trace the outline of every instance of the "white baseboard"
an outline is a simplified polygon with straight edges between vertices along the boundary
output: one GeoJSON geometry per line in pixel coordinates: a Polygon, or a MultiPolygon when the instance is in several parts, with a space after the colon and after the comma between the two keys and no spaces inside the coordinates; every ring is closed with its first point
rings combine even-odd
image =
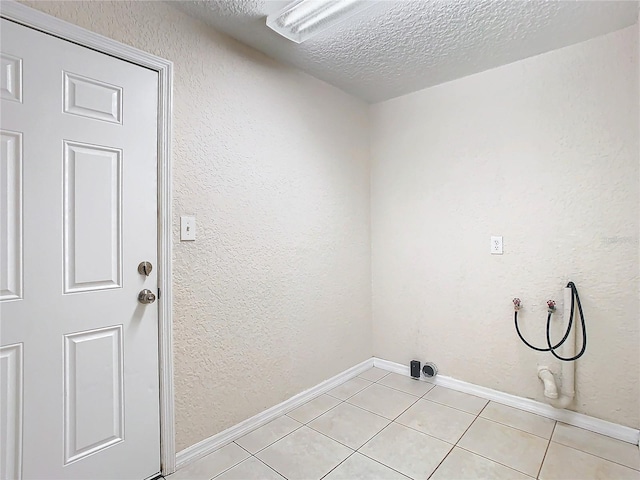
{"type": "MultiPolygon", "coordinates": [[[[639,444],[640,434],[639,430],[568,410],[555,408],[550,405],[537,401],[509,394],[445,376],[438,375],[432,379],[420,379],[437,385],[470,394],[552,419],[620,440],[637,445],[639,444]]],[[[410,376],[410,369],[408,365],[404,365],[374,357],[373,362],[374,366],[398,374],[410,376]]]]}
{"type": "Polygon", "coordinates": [[[293,397],[223,431],[197,443],[177,453],[176,458],[176,468],[179,469],[199,459],[278,417],[294,409],[356,376],[372,367],[375,359],[370,358],[355,366],[293,397]]]}
{"type": "MultiPolygon", "coordinates": [[[[341,384],[374,366],[384,370],[410,377],[409,366],[373,357],[285,401],[177,453],[176,458],[176,468],[179,469],[199,459],[261,426],[341,384]]],[[[438,375],[432,379],[420,379],[423,381],[473,395],[536,414],[630,443],[639,445],[640,431],[635,429],[567,410],[557,409],[547,404],[498,391],[445,376],[438,375]]]]}

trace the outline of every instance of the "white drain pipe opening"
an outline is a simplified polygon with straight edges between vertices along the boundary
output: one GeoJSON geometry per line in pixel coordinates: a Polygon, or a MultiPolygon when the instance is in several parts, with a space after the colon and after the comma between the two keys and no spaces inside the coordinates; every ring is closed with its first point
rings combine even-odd
{"type": "MultiPolygon", "coordinates": [[[[548,403],[557,408],[566,408],[573,402],[575,395],[575,361],[566,361],[562,363],[561,375],[562,381],[562,388],[559,396],[558,389],[555,377],[548,366],[538,366],[538,377],[542,380],[544,387],[544,395],[548,403]]],[[[574,357],[576,354],[576,335],[577,327],[574,327],[563,346],[563,357],[574,357]]],[[[564,288],[564,318],[568,323],[571,313],[572,289],[569,287],[564,288]]]]}

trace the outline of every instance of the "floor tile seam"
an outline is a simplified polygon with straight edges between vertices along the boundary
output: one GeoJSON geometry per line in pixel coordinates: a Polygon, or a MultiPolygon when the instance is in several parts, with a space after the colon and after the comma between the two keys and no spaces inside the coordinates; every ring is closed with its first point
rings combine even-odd
{"type": "MultiPolygon", "coordinates": [[[[560,421],[556,421],[556,425],[561,423],[566,426],[572,427],[577,429],[586,430],[588,433],[601,436],[607,439],[615,442],[619,442],[624,445],[630,445],[636,450],[640,449],[640,445],[631,443],[611,437],[605,434],[602,434],[584,429],[581,427],[577,427],[560,421]]],[[[554,439],[553,438],[553,433],[550,440],[558,444],[572,448],[576,450],[582,451],[585,453],[590,453],[581,449],[554,439]]],[[[640,471],[640,466],[637,468],[626,466],[629,468],[640,471]]],[[[617,463],[616,461],[608,459],[604,457],[600,457],[601,458],[617,463]]],[[[599,455],[591,453],[591,455],[599,457],[599,455]]],[[[554,428],[554,434],[555,432],[555,426],[554,428]]]]}
{"type": "MultiPolygon", "coordinates": [[[[367,380],[363,379],[360,379],[366,381],[370,383],[370,384],[366,386],[349,396],[345,399],[340,398],[335,396],[330,393],[331,391],[326,392],[326,394],[344,402],[366,389],[370,387],[371,385],[375,384],[375,382],[371,382],[367,380]]],[[[339,385],[334,388],[338,388],[341,385],[342,385],[347,382],[343,382],[345,383],[339,385]]]]}
{"type": "Polygon", "coordinates": [[[465,430],[458,440],[455,442],[454,446],[458,446],[459,443],[473,425],[477,420],[479,417],[480,419],[480,415],[486,406],[475,416],[475,417],[468,427],[465,430]]]}
{"type": "Polygon", "coordinates": [[[392,422],[394,422],[408,410],[416,404],[420,399],[420,397],[417,397],[415,401],[413,402],[407,407],[398,415],[394,418],[393,417],[392,422]]]}
{"type": "MultiPolygon", "coordinates": [[[[449,408],[456,411],[461,412],[474,417],[475,418],[479,416],[480,414],[471,413],[467,411],[445,404],[437,402],[434,401],[423,397],[421,397],[420,400],[424,400],[431,403],[448,408],[449,408]]],[[[486,406],[480,411],[481,412],[482,412],[486,406]]]]}
{"type": "Polygon", "coordinates": [[[381,380],[385,378],[391,374],[393,372],[387,372],[381,377],[377,380],[373,381],[368,379],[361,376],[363,374],[358,375],[357,378],[360,378],[364,380],[371,381],[374,383],[378,383],[381,380]]]}
{"type": "MultiPolygon", "coordinates": [[[[480,413],[476,418],[476,420],[479,418],[485,421],[499,425],[527,434],[546,441],[551,441],[551,437],[547,439],[547,438],[543,437],[510,425],[483,417],[482,417],[480,413]]],[[[555,426],[554,424],[554,428],[555,430],[555,426]]],[[[475,423],[475,419],[474,422],[475,423]]]]}
{"type": "MultiPolygon", "coordinates": [[[[306,402],[298,406],[291,408],[287,410],[278,417],[276,419],[280,417],[285,415],[292,419],[302,423],[297,420],[289,415],[292,412],[306,405],[324,395],[327,395],[334,399],[341,401],[339,402],[344,402],[344,400],[329,394],[328,390],[327,392],[323,392],[317,393],[306,402]]],[[[334,388],[338,387],[347,382],[344,382],[334,388]]]]}
{"type": "Polygon", "coordinates": [[[240,445],[235,441],[234,441],[230,443],[234,443],[237,446],[243,450],[248,454],[251,456],[254,456],[250,451],[240,445]]]}
{"type": "Polygon", "coordinates": [[[536,477],[536,479],[539,478],[542,469],[551,443],[551,438],[552,438],[556,428],[557,422],[556,422],[553,427],[550,438],[549,438],[545,452],[543,456],[542,461],[538,470],[536,477]]]}
{"type": "MultiPolygon", "coordinates": [[[[380,414],[367,409],[361,406],[357,405],[354,404],[348,401],[344,402],[347,403],[352,406],[354,406],[373,414],[384,418],[392,422],[396,419],[406,411],[406,409],[402,411],[399,415],[393,418],[386,417],[380,414]]],[[[414,405],[415,403],[414,401],[407,409],[414,405]]],[[[417,397],[415,401],[419,400],[417,397]]]]}
{"type": "MultiPolygon", "coordinates": [[[[428,436],[435,439],[453,446],[455,446],[460,439],[456,440],[456,442],[452,442],[441,438],[429,433],[423,431],[408,425],[401,423],[396,420],[395,420],[391,423],[396,423],[396,424],[410,429],[414,431],[428,436]]],[[[468,426],[467,428],[463,434],[468,430],[468,426]]]]}
{"type": "Polygon", "coordinates": [[[423,398],[431,389],[428,391],[420,395],[417,395],[413,393],[402,390],[396,387],[377,382],[374,383],[376,383],[380,386],[390,388],[397,391],[410,395],[415,396],[419,398],[423,398]]]}
{"type": "MultiPolygon", "coordinates": [[[[341,405],[342,403],[346,403],[345,401],[341,400],[340,402],[322,413],[314,417],[310,420],[306,422],[301,422],[298,420],[286,414],[285,415],[294,420],[304,425],[308,425],[311,422],[324,415],[325,414],[341,405]]],[[[332,397],[330,398],[334,398],[338,399],[336,397],[332,397]]]]}
{"type": "Polygon", "coordinates": [[[479,454],[463,447],[458,444],[477,420],[485,409],[488,406],[489,402],[488,402],[475,417],[471,423],[456,442],[454,446],[451,450],[447,455],[447,456],[457,447],[462,449],[466,451],[479,456],[488,460],[499,464],[512,469],[510,470],[518,471],[501,463],[479,454]]]}
{"type": "Polygon", "coordinates": [[[407,479],[411,479],[412,477],[388,465],[377,459],[366,454],[359,450],[355,453],[358,453],[369,459],[386,467],[394,471],[407,478],[407,479]]]}
{"type": "MultiPolygon", "coordinates": [[[[358,409],[363,411],[364,412],[372,414],[384,420],[391,422],[392,420],[379,414],[366,409],[360,406],[351,403],[346,401],[340,403],[345,403],[350,406],[358,409]]],[[[336,406],[324,413],[315,418],[312,421],[316,420],[330,411],[333,410],[339,406],[340,405],[336,405],[336,406]]]]}
{"type": "MultiPolygon", "coordinates": [[[[537,413],[535,413],[531,411],[525,410],[521,408],[510,405],[506,403],[503,403],[499,400],[489,400],[489,403],[492,403],[506,407],[531,415],[545,419],[553,420],[554,422],[558,422],[557,421],[550,417],[537,413]]],[[[579,428],[581,427],[577,427],[575,428],[579,428]]]]}
{"type": "Polygon", "coordinates": [[[487,402],[478,413],[467,411],[469,410],[464,410],[460,408],[431,399],[426,397],[430,391],[434,390],[432,389],[423,396],[421,397],[422,399],[431,401],[431,402],[450,407],[451,408],[473,415],[479,415],[484,409],[488,404],[489,403],[488,399],[486,402],[487,402]]]}
{"type": "Polygon", "coordinates": [[[270,469],[282,477],[286,479],[286,478],[283,474],[279,472],[274,468],[259,458],[255,455],[253,455],[251,456],[270,469]]]}
{"type": "Polygon", "coordinates": [[[612,460],[593,453],[588,452],[575,447],[558,442],[551,439],[549,443],[554,443],[586,454],[592,456],[618,465],[636,472],[640,472],[640,470],[621,463],[617,461],[612,460]]]}
{"type": "MultiPolygon", "coordinates": [[[[394,422],[390,421],[390,423],[383,428],[372,437],[360,447],[356,450],[357,452],[362,454],[368,457],[368,456],[364,454],[361,450],[368,444],[385,430],[394,422]]],[[[383,462],[379,462],[377,463],[381,463],[383,462]]]]}
{"type": "Polygon", "coordinates": [[[442,464],[455,448],[455,444],[451,446],[451,447],[444,457],[441,460],[436,467],[427,478],[427,480],[431,478],[440,467],[442,464]]]}
{"type": "MultiPolygon", "coordinates": [[[[364,443],[361,447],[355,448],[354,448],[318,430],[308,425],[306,425],[307,427],[315,432],[320,434],[337,443],[346,447],[355,452],[356,451],[364,445],[364,443]]],[[[372,439],[368,439],[365,443],[365,444],[371,440],[372,439]]]]}
{"type": "Polygon", "coordinates": [[[421,399],[422,398],[425,396],[435,388],[436,386],[435,384],[427,383],[430,387],[425,393],[421,395],[421,399]]]}
{"type": "MultiPolygon", "coordinates": [[[[243,450],[248,453],[249,456],[246,457],[215,475],[213,477],[209,477],[209,480],[213,480],[217,478],[228,471],[246,460],[252,456],[249,452],[247,452],[245,448],[239,447],[243,450]]],[[[238,446],[240,445],[235,444],[238,446]]],[[[236,442],[231,442],[234,443],[236,442]]]]}
{"type": "Polygon", "coordinates": [[[517,469],[512,466],[507,465],[501,462],[486,456],[477,452],[456,444],[455,447],[459,448],[467,452],[485,459],[502,466],[511,470],[519,473],[533,479],[538,477],[533,477],[529,474],[517,469]]]}
{"type": "MultiPolygon", "coordinates": [[[[475,419],[462,436],[456,443],[456,446],[462,449],[474,454],[482,457],[516,471],[525,475],[531,478],[537,478],[537,476],[533,477],[527,473],[517,469],[517,468],[507,465],[483,455],[468,448],[463,447],[459,444],[466,434],[476,421],[480,418],[486,421],[491,421],[482,416],[481,418],[481,414],[488,405],[488,402],[478,414],[475,419]]],[[[538,469],[538,476],[542,467],[544,459],[544,454],[538,469]]],[[[508,426],[502,425],[508,428],[513,428],[508,426]]],[[[540,436],[535,438],[541,438],[540,436]]],[[[546,449],[545,454],[546,456],[546,449]]],[[[550,442],[550,440],[547,441],[550,442]]]]}
{"type": "MultiPolygon", "coordinates": [[[[518,427],[496,420],[492,419],[479,415],[478,416],[482,419],[496,423],[505,426],[530,434],[543,439],[545,440],[549,440],[552,438],[550,437],[548,438],[541,435],[536,434],[518,427]]],[[[555,420],[554,422],[554,427],[552,430],[552,434],[555,427],[555,420]]]]}
{"type": "Polygon", "coordinates": [[[380,417],[387,421],[388,423],[378,431],[371,437],[367,439],[364,443],[357,448],[354,448],[330,436],[329,435],[318,430],[309,425],[307,425],[310,429],[336,442],[356,452],[366,445],[368,443],[383,430],[394,422],[385,417],[380,417]]]}
{"type": "Polygon", "coordinates": [[[345,462],[351,457],[356,454],[356,451],[355,450],[344,459],[335,466],[332,468],[325,474],[321,477],[320,476],[320,480],[324,479],[327,476],[345,462]]]}
{"type": "MultiPolygon", "coordinates": [[[[299,422],[297,422],[301,424],[293,430],[270,443],[266,446],[262,448],[261,448],[254,453],[252,453],[247,449],[243,447],[239,444],[237,442],[238,438],[234,443],[235,443],[246,451],[255,456],[279,441],[292,434],[293,433],[306,425],[299,422]]],[[[276,418],[280,418],[282,417],[278,417],[276,418]]]]}
{"type": "MultiPolygon", "coordinates": [[[[419,396],[405,392],[401,390],[382,384],[378,384],[377,382],[373,382],[377,385],[383,388],[385,388],[395,391],[393,392],[398,392],[404,394],[404,395],[408,395],[416,398],[416,401],[423,397],[419,396]]],[[[368,388],[372,386],[371,385],[366,387],[364,387],[366,388],[357,393],[359,394],[368,388]]]]}

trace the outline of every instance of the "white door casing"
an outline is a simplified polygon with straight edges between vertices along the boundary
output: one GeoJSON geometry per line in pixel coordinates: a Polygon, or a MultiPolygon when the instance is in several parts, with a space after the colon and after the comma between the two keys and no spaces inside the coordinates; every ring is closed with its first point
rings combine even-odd
{"type": "Polygon", "coordinates": [[[0,172],[1,211],[0,222],[1,301],[0,348],[2,447],[1,478],[145,478],[159,471],[158,304],[143,305],[137,302],[137,293],[144,287],[156,292],[158,268],[147,277],[137,272],[138,263],[146,260],[157,266],[157,151],[158,73],[2,20],[2,168],[0,172]]]}

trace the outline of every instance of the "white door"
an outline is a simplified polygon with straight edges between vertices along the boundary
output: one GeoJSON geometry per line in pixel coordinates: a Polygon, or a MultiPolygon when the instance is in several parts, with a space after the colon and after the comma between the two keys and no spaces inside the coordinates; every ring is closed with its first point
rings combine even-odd
{"type": "Polygon", "coordinates": [[[157,303],[141,304],[137,294],[145,288],[157,294],[157,267],[148,276],[138,272],[138,263],[145,261],[157,266],[157,73],[2,19],[1,47],[0,290],[0,478],[49,479],[144,479],[160,471],[158,328],[157,303]]]}

